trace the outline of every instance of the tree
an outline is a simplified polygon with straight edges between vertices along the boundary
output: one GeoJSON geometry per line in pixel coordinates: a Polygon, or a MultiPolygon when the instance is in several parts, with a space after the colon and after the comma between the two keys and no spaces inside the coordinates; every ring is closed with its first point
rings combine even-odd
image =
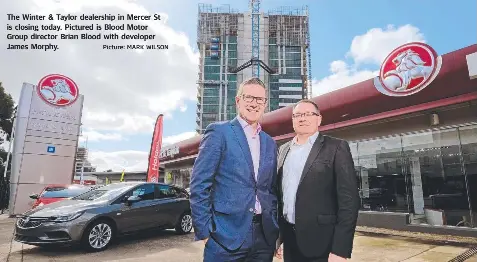
{"type": "MultiPolygon", "coordinates": [[[[3,178],[4,173],[5,169],[5,165],[7,157],[7,152],[2,148],[0,148],[0,180],[4,179],[3,178]]],[[[7,170],[11,170],[11,167],[12,157],[10,154],[10,157],[8,165],[7,170]]]]}
{"type": "MultiPolygon", "coordinates": [[[[8,209],[9,201],[9,195],[10,189],[9,191],[10,183],[10,176],[4,177],[5,166],[4,165],[5,162],[7,157],[7,152],[1,148],[0,149],[0,157],[2,160],[0,164],[0,213],[3,214],[4,210],[8,209]]],[[[11,157],[8,164],[7,170],[11,170],[11,157]]]]}
{"type": "Polygon", "coordinates": [[[2,130],[7,135],[6,139],[9,141],[10,139],[13,127],[13,118],[14,108],[15,106],[14,101],[11,95],[6,93],[4,87],[2,86],[2,82],[0,82],[0,130],[2,130]]]}
{"type": "MultiPolygon", "coordinates": [[[[15,105],[12,96],[6,93],[2,85],[2,82],[0,82],[0,135],[3,139],[3,135],[7,141],[11,141],[10,140],[12,134],[13,126],[14,107],[15,105]]],[[[11,170],[11,156],[7,164],[6,161],[7,157],[7,153],[1,146],[0,149],[0,210],[3,215],[3,210],[8,208],[9,196],[9,191],[10,177],[8,174],[5,178],[3,175],[5,170],[11,170]]],[[[2,145],[4,141],[1,141],[0,142],[0,146],[2,145]]]]}
{"type": "MultiPolygon", "coordinates": [[[[14,103],[13,99],[10,94],[7,94],[3,86],[1,81],[0,83],[0,133],[6,134],[6,141],[10,141],[13,125],[13,121],[14,103]]],[[[4,149],[0,147],[0,175],[3,176],[4,166],[7,157],[7,153],[4,149]]],[[[11,165],[11,157],[8,166],[8,170],[11,165]]],[[[5,141],[0,141],[0,146],[1,144],[5,141]]]]}

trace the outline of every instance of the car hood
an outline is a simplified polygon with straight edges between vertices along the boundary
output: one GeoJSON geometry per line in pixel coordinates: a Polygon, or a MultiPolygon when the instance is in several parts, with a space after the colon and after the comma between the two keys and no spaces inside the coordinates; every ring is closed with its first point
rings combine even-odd
{"type": "Polygon", "coordinates": [[[84,210],[106,205],[107,201],[101,201],[95,202],[97,201],[79,200],[72,200],[69,199],[57,202],[56,202],[33,209],[22,214],[26,216],[43,217],[50,217],[54,216],[63,215],[73,214],[84,210]]]}
{"type": "Polygon", "coordinates": [[[42,203],[46,205],[46,204],[50,204],[55,202],[62,201],[67,199],[69,198],[41,198],[40,197],[39,202],[42,203]]]}

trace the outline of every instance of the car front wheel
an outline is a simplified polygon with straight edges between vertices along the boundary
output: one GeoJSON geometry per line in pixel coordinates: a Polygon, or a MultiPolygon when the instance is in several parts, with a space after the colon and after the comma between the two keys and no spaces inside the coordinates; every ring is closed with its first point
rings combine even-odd
{"type": "Polygon", "coordinates": [[[109,246],[112,241],[113,237],[113,228],[112,224],[108,221],[103,220],[99,220],[92,223],[85,231],[83,237],[82,244],[87,250],[95,252],[105,250],[109,246]]]}
{"type": "Polygon", "coordinates": [[[185,212],[185,213],[181,215],[175,229],[179,234],[186,234],[191,232],[192,230],[192,218],[190,212],[185,212]]]}

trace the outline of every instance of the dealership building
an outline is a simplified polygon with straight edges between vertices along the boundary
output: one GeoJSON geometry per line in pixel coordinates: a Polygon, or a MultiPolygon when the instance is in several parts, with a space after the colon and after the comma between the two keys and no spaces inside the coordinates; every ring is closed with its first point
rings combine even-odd
{"type": "MultiPolygon", "coordinates": [[[[437,54],[431,46],[421,43],[411,43],[399,47],[392,51],[384,61],[377,77],[313,98],[320,107],[323,119],[319,132],[347,140],[351,147],[361,200],[361,209],[358,224],[362,225],[414,231],[447,233],[457,235],[477,236],[477,167],[477,79],[477,45],[473,45],[442,55],[437,54]]],[[[197,155],[201,135],[164,148],[161,160],[167,172],[171,174],[174,183],[188,188],[192,168],[197,155]]],[[[263,130],[272,136],[280,146],[294,137],[291,117],[292,106],[266,113],[261,123],[263,130]]]]}

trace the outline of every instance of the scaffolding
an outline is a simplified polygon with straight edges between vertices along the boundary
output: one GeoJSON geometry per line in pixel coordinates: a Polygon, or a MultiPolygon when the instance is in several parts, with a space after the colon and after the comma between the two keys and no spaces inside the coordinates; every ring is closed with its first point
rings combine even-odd
{"type": "Polygon", "coordinates": [[[304,97],[311,98],[312,87],[311,64],[310,35],[309,26],[309,15],[308,6],[304,6],[300,8],[295,8],[284,6],[272,10],[268,12],[269,20],[269,38],[274,39],[279,51],[279,58],[281,54],[280,50],[286,47],[297,46],[301,47],[302,53],[302,63],[303,69],[302,73],[303,79],[303,87],[304,97]]]}
{"type": "MultiPolygon", "coordinates": [[[[223,5],[216,7],[209,4],[199,4],[198,9],[197,38],[197,44],[200,51],[200,56],[197,97],[198,98],[196,123],[197,125],[196,129],[199,134],[205,129],[208,122],[212,120],[219,121],[226,119],[227,109],[227,97],[231,95],[226,93],[230,84],[228,80],[229,56],[229,46],[230,42],[237,43],[230,37],[238,37],[239,33],[239,21],[243,21],[244,14],[235,9],[231,9],[229,5],[223,5]],[[210,100],[205,101],[203,92],[204,88],[211,89],[217,89],[218,93],[218,105],[211,104],[210,100]],[[219,79],[210,80],[211,75],[205,71],[205,67],[215,67],[216,65],[220,68],[218,72],[213,73],[214,75],[218,74],[219,79]],[[217,112],[210,112],[210,106],[217,107],[217,112]],[[204,109],[209,106],[209,110],[204,109]]],[[[243,24],[241,28],[243,31],[243,24]]]]}
{"type": "Polygon", "coordinates": [[[288,6],[283,6],[273,9],[269,10],[267,14],[270,15],[280,15],[299,16],[307,16],[309,15],[308,6],[307,7],[306,5],[299,8],[288,6]]]}
{"type": "MultiPolygon", "coordinates": [[[[252,37],[252,46],[247,45],[250,35],[244,35],[249,26],[249,15],[257,15],[257,10],[252,8],[247,12],[243,13],[226,5],[217,6],[210,4],[198,4],[197,43],[200,55],[199,71],[197,85],[197,133],[203,131],[209,122],[227,120],[228,107],[232,106],[230,99],[234,94],[229,92],[236,92],[236,81],[240,81],[236,74],[247,67],[255,65],[255,69],[260,66],[271,75],[278,75],[282,78],[301,76],[303,85],[302,89],[304,98],[311,94],[311,66],[309,46],[309,27],[308,18],[309,14],[307,6],[297,8],[289,7],[282,7],[261,13],[265,19],[265,24],[260,24],[260,32],[265,32],[265,38],[269,38],[269,46],[277,44],[275,53],[277,57],[272,59],[274,63],[273,67],[266,66],[270,61],[262,61],[256,58],[257,54],[256,45],[260,43],[257,37],[252,37]],[[242,64],[236,64],[240,61],[247,60],[243,56],[252,51],[252,59],[242,64]],[[218,101],[211,98],[216,92],[218,101]],[[290,63],[290,54],[294,61],[290,63]],[[296,59],[301,59],[301,63],[297,63],[296,59]],[[301,73],[296,70],[301,66],[301,73]],[[228,79],[232,75],[236,76],[228,79]]],[[[258,32],[254,26],[259,20],[252,20],[252,32],[258,32]]],[[[259,3],[259,0],[252,0],[251,3],[259,3]]]]}
{"type": "Polygon", "coordinates": [[[293,9],[289,7],[282,7],[269,12],[269,38],[277,38],[277,45],[292,46],[305,46],[307,42],[307,36],[309,35],[308,28],[308,8],[309,7],[305,6],[300,9],[297,8],[293,9]]]}
{"type": "Polygon", "coordinates": [[[239,16],[244,16],[236,9],[231,9],[229,5],[223,5],[218,7],[214,7],[210,4],[199,4],[198,12],[197,35],[197,43],[209,43],[212,38],[219,37],[224,35],[228,35],[237,36],[238,26],[238,20],[239,16]]]}

